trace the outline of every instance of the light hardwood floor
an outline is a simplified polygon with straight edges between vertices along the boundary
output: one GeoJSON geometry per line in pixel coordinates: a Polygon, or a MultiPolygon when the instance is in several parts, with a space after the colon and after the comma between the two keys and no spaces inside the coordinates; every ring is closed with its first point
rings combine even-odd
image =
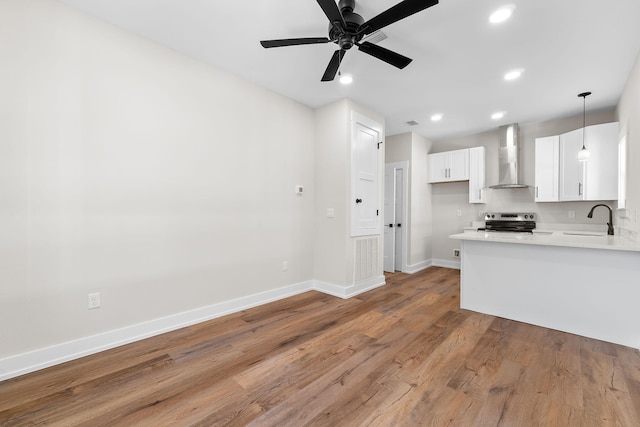
{"type": "Polygon", "coordinates": [[[0,425],[173,426],[428,426],[640,426],[640,351],[534,326],[459,309],[459,271],[435,267],[413,275],[398,273],[387,275],[388,285],[348,300],[311,292],[166,334],[0,383],[0,425]]]}

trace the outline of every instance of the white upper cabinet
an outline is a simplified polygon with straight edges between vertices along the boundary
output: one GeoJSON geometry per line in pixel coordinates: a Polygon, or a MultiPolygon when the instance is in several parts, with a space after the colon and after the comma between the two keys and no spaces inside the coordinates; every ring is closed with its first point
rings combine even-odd
{"type": "Polygon", "coordinates": [[[485,149],[484,145],[479,147],[474,147],[469,149],[469,203],[485,203],[485,193],[484,189],[485,185],[485,149]]]}
{"type": "Polygon", "coordinates": [[[589,126],[585,130],[584,139],[586,148],[591,152],[591,158],[585,162],[578,161],[577,154],[582,147],[583,141],[583,128],[560,135],[559,147],[560,159],[559,201],[587,200],[591,201],[600,200],[617,200],[617,194],[618,150],[617,142],[618,128],[618,122],[589,126]]]}
{"type": "Polygon", "coordinates": [[[587,147],[591,153],[591,159],[585,163],[585,200],[617,200],[618,196],[618,143],[619,123],[615,122],[587,127],[585,136],[587,147]]]}
{"type": "Polygon", "coordinates": [[[537,138],[535,141],[535,202],[553,202],[559,200],[559,158],[560,154],[559,147],[561,138],[557,135],[543,138],[537,138]]]}
{"type": "Polygon", "coordinates": [[[464,149],[432,154],[428,154],[428,171],[429,183],[460,181],[464,181],[469,179],[469,149],[464,149]]]}
{"type": "Polygon", "coordinates": [[[582,146],[582,141],[583,129],[579,129],[560,135],[560,182],[559,201],[573,201],[586,200],[584,188],[585,178],[585,162],[578,161],[577,155],[582,146]]]}
{"type": "Polygon", "coordinates": [[[431,154],[428,155],[428,183],[437,183],[459,181],[469,181],[469,203],[485,203],[485,147],[481,146],[471,148],[431,154]]]}

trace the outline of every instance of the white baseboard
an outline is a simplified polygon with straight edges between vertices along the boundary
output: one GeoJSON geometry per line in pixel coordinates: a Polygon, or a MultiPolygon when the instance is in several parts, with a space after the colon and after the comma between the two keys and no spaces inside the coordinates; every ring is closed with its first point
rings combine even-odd
{"type": "Polygon", "coordinates": [[[334,296],[346,299],[386,284],[384,275],[374,279],[346,287],[318,281],[311,280],[255,294],[168,316],[83,338],[8,357],[0,360],[0,381],[12,378],[59,364],[147,338],[254,307],[312,290],[316,290],[334,296]]]}
{"type": "Polygon", "coordinates": [[[314,284],[311,280],[259,293],[164,317],[64,343],[13,356],[0,360],[0,381],[15,377],[113,348],[216,318],[250,308],[285,298],[314,289],[314,284]]]}
{"type": "Polygon", "coordinates": [[[330,295],[346,299],[381,286],[385,285],[386,283],[384,275],[352,285],[346,286],[337,285],[317,280],[313,281],[313,289],[330,295]]]}
{"type": "Polygon", "coordinates": [[[416,264],[408,265],[407,265],[405,270],[403,270],[403,272],[409,274],[413,274],[428,268],[433,265],[431,260],[429,259],[416,264]]]}
{"type": "Polygon", "coordinates": [[[438,259],[434,259],[433,258],[432,263],[433,266],[449,268],[456,269],[461,269],[461,262],[459,261],[455,261],[438,259]]]}

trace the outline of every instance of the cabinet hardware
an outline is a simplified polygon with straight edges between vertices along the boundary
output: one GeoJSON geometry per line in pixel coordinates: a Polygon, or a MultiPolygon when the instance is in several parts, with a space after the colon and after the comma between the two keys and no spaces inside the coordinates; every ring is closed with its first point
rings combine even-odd
{"type": "Polygon", "coordinates": [[[358,204],[358,203],[362,203],[362,199],[358,198],[354,201],[358,204]]]}
{"type": "Polygon", "coordinates": [[[401,223],[399,223],[398,222],[397,227],[401,227],[401,223]]]}
{"type": "Polygon", "coordinates": [[[389,228],[393,228],[394,227],[394,223],[393,225],[392,223],[388,225],[389,228]]]}
{"type": "Polygon", "coordinates": [[[582,195],[582,183],[579,183],[579,195],[582,195]]]}
{"type": "Polygon", "coordinates": [[[538,186],[536,186],[536,196],[534,197],[538,198],[539,196],[538,186]]]}

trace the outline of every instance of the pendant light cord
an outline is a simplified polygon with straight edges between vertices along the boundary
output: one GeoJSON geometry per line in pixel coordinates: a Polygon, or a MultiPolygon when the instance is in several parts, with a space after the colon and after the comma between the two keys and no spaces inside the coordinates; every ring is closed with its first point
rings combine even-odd
{"type": "Polygon", "coordinates": [[[583,142],[582,149],[585,149],[585,143],[586,123],[586,96],[584,96],[583,99],[583,142]]]}
{"type": "Polygon", "coordinates": [[[586,151],[585,143],[586,123],[586,97],[592,94],[590,93],[592,92],[583,92],[585,93],[580,93],[578,96],[583,98],[583,142],[582,149],[586,151]]]}

